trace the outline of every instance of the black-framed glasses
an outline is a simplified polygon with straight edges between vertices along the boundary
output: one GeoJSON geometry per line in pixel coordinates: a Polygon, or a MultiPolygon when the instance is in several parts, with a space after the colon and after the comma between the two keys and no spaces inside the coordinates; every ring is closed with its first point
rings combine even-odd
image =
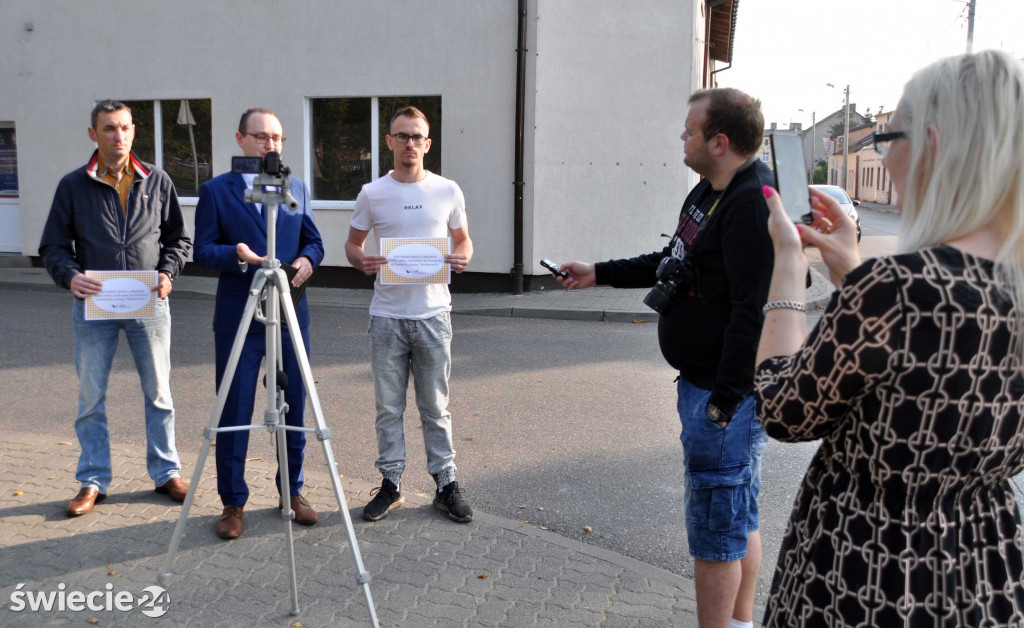
{"type": "Polygon", "coordinates": [[[404,133],[397,133],[390,136],[400,144],[407,144],[409,140],[412,140],[413,144],[417,146],[423,145],[428,138],[425,136],[417,134],[415,135],[411,135],[404,133]]]}
{"type": "Polygon", "coordinates": [[[256,133],[246,132],[246,134],[255,138],[258,143],[265,144],[271,142],[276,145],[280,145],[287,141],[285,137],[278,135],[271,135],[263,133],[256,133]]]}
{"type": "Polygon", "coordinates": [[[884,156],[889,152],[892,142],[898,139],[909,138],[910,134],[906,131],[896,131],[892,132],[887,132],[883,133],[873,132],[872,137],[874,148],[879,154],[884,156]]]}

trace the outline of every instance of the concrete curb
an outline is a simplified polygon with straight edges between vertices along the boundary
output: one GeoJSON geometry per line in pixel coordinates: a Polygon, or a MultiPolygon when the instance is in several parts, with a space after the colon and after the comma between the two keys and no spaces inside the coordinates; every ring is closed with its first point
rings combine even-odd
{"type": "MultiPolygon", "coordinates": [[[[615,323],[655,323],[660,319],[657,313],[643,305],[642,300],[645,290],[623,291],[608,287],[598,287],[580,293],[546,292],[529,293],[522,295],[494,294],[453,294],[452,314],[463,315],[604,322],[615,323]]],[[[6,267],[0,269],[0,290],[24,291],[65,292],[51,281],[43,268],[6,267]]],[[[369,290],[353,290],[326,288],[310,288],[307,292],[309,303],[316,306],[367,311],[372,294],[369,290]]],[[[184,276],[175,281],[173,299],[214,301],[216,295],[216,278],[184,276]]],[[[808,311],[825,305],[834,289],[827,279],[811,267],[812,286],[807,290],[806,302],[808,311]]]]}
{"type": "Polygon", "coordinates": [[[828,303],[832,295],[835,291],[835,287],[831,283],[828,278],[817,270],[811,265],[809,269],[812,279],[812,286],[807,290],[806,305],[806,310],[811,311],[818,309],[823,309],[828,303]]]}

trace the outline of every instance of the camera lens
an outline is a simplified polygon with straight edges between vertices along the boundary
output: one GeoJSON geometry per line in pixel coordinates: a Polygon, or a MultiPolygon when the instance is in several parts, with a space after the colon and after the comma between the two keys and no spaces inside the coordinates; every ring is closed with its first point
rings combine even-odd
{"type": "Polygon", "coordinates": [[[644,297],[644,304],[663,316],[667,316],[671,309],[673,294],[675,288],[674,284],[658,284],[644,297]]]}

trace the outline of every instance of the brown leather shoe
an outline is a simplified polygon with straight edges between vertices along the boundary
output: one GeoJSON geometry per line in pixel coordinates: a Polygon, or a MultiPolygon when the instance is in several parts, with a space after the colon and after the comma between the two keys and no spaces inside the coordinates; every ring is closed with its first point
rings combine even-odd
{"type": "Polygon", "coordinates": [[[225,539],[233,539],[238,537],[242,533],[243,527],[243,507],[225,506],[220,519],[216,527],[218,536],[225,539]]]}
{"type": "MultiPolygon", "coordinates": [[[[291,508],[295,513],[294,521],[299,524],[308,526],[318,523],[318,516],[307,500],[300,494],[294,495],[290,498],[291,508]]],[[[279,497],[279,508],[282,508],[282,501],[279,497]]]]}
{"type": "Polygon", "coordinates": [[[106,494],[100,494],[95,486],[82,487],[77,495],[68,505],[66,509],[67,516],[72,517],[80,516],[91,511],[95,503],[106,498],[106,494]]]}
{"type": "Polygon", "coordinates": [[[185,501],[189,487],[180,477],[173,477],[164,484],[155,488],[155,492],[161,494],[168,494],[171,500],[181,503],[185,501]]]}

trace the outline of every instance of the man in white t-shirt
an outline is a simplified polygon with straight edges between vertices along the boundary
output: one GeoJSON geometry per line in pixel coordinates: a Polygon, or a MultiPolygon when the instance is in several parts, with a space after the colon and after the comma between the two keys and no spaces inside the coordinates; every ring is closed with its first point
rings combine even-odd
{"type": "MultiPolygon", "coordinates": [[[[375,463],[384,480],[362,512],[365,520],[378,521],[405,502],[399,488],[406,461],[403,417],[410,372],[412,376],[421,419],[429,472],[438,484],[433,504],[451,519],[462,523],[472,521],[473,514],[455,478],[456,469],[448,401],[448,381],[451,364],[451,299],[447,284],[383,284],[378,274],[370,310],[371,364],[374,378],[376,405],[376,427],[379,455],[375,463]]],[[[453,252],[443,258],[457,274],[465,270],[473,254],[473,244],[469,236],[464,197],[457,183],[423,169],[423,157],[430,149],[429,124],[424,114],[413,106],[398,111],[392,119],[386,141],[394,156],[394,168],[389,174],[363,186],[356,203],[346,247],[348,262],[372,277],[388,262],[385,256],[365,254],[364,245],[371,227],[377,238],[424,238],[451,237],[453,252]]]]}

